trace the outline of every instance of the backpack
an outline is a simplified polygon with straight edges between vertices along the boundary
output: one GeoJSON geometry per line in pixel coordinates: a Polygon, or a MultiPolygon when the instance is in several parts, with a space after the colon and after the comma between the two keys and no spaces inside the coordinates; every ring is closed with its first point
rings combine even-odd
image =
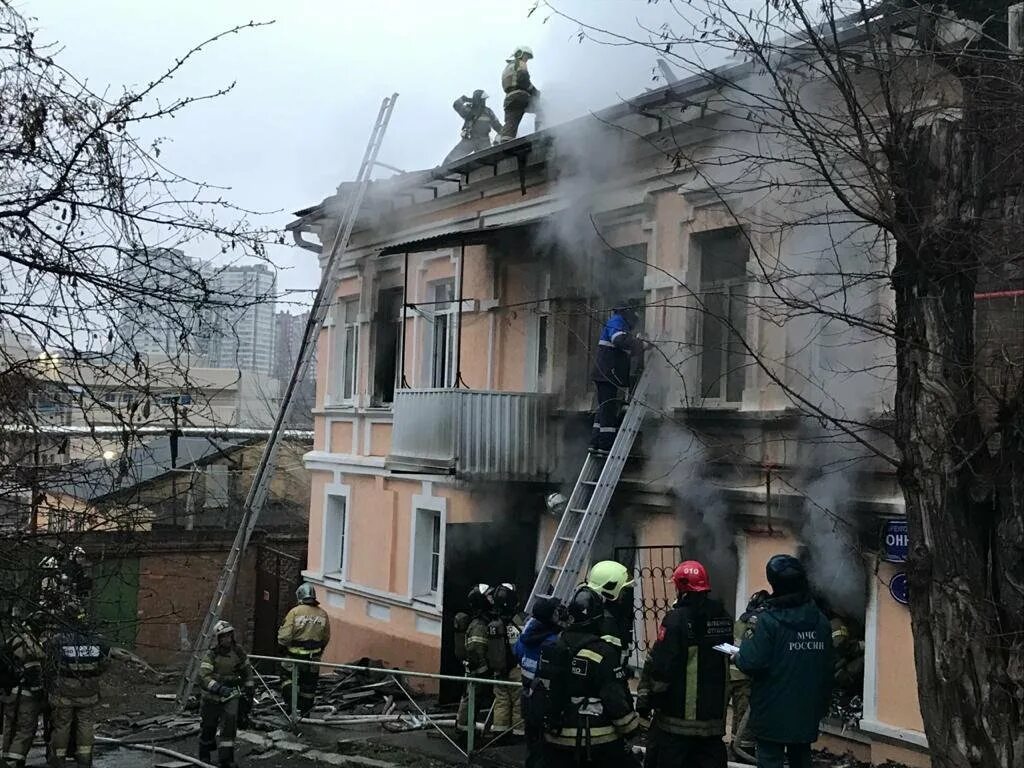
{"type": "Polygon", "coordinates": [[[21,660],[16,657],[7,644],[0,651],[0,690],[9,693],[22,682],[24,675],[24,669],[21,660]]]}

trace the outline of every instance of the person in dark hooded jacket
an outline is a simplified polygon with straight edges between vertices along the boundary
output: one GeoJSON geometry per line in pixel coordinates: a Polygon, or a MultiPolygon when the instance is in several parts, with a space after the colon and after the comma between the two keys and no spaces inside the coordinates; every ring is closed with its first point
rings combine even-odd
{"type": "Polygon", "coordinates": [[[543,754],[544,700],[545,691],[540,688],[537,678],[542,651],[556,643],[564,623],[564,610],[560,600],[553,597],[542,597],[537,599],[531,612],[531,616],[513,649],[514,656],[522,671],[522,709],[528,753],[525,764],[527,768],[536,768],[542,764],[543,754]]]}
{"type": "Polygon", "coordinates": [[[816,605],[809,592],[806,571],[798,559],[790,555],[775,555],[767,562],[766,573],[772,592],[750,635],[744,639],[734,661],[737,667],[751,678],[750,714],[748,727],[756,739],[758,768],[782,768],[786,756],[790,768],[811,768],[811,746],[818,738],[820,721],[828,712],[833,681],[832,641],[829,621],[816,605]]]}

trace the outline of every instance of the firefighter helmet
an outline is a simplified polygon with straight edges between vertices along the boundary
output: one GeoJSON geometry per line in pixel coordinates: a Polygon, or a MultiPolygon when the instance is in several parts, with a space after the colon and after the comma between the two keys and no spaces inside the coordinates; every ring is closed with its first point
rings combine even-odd
{"type": "Polygon", "coordinates": [[[521,45],[514,50],[512,57],[513,60],[521,58],[525,58],[532,59],[534,56],[531,46],[521,45]]]}
{"type": "Polygon", "coordinates": [[[582,585],[576,590],[567,607],[569,617],[573,626],[581,626],[585,627],[594,623],[601,621],[604,615],[604,598],[598,592],[586,585],[582,585]]]}
{"type": "Polygon", "coordinates": [[[707,572],[705,568],[700,562],[693,560],[681,562],[672,573],[672,580],[679,593],[707,592],[711,589],[707,572]]]}
{"type": "Polygon", "coordinates": [[[468,605],[470,609],[475,612],[480,612],[488,610],[491,606],[491,598],[489,585],[483,583],[473,586],[468,595],[468,605]]]}
{"type": "Polygon", "coordinates": [[[297,588],[295,593],[297,602],[305,604],[312,604],[317,602],[317,597],[315,589],[313,585],[307,582],[304,582],[297,588]]]}
{"type": "Polygon", "coordinates": [[[770,558],[766,566],[766,573],[767,579],[775,595],[785,595],[806,591],[808,587],[806,570],[800,560],[790,554],[779,554],[770,558]]]}
{"type": "Polygon", "coordinates": [[[626,567],[615,561],[600,561],[591,568],[586,585],[609,601],[615,601],[620,597],[622,590],[633,585],[626,567]]]}
{"type": "Polygon", "coordinates": [[[494,588],[491,593],[491,601],[499,615],[505,617],[509,617],[513,616],[518,608],[518,597],[516,587],[510,583],[502,583],[494,588]]]}
{"type": "Polygon", "coordinates": [[[214,635],[218,640],[223,636],[227,634],[234,634],[234,627],[228,622],[224,620],[218,620],[214,626],[214,635]]]}

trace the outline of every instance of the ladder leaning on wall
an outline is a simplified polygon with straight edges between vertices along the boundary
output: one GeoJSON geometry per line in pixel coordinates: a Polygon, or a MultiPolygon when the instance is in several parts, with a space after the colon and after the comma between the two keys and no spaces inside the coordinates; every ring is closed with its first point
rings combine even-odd
{"type": "Polygon", "coordinates": [[[588,454],[562,516],[526,606],[528,613],[537,598],[548,595],[567,601],[580,581],[582,569],[589,558],[594,541],[648,410],[647,399],[652,375],[650,365],[645,367],[633,391],[612,447],[607,455],[592,453],[588,454]]]}
{"type": "Polygon", "coordinates": [[[184,707],[189,698],[197,676],[202,657],[212,644],[214,627],[221,616],[236,579],[238,568],[267,498],[270,484],[277,466],[278,453],[294,400],[293,396],[298,383],[302,380],[313,356],[319,334],[340,284],[341,266],[359,212],[377,162],[377,157],[397,99],[397,93],[383,99],[360,165],[351,193],[342,203],[344,208],[333,238],[325,252],[327,256],[322,278],[312,305],[293,372],[283,395],[279,410],[244,504],[240,524],[214,593],[212,601],[193,649],[177,694],[177,706],[184,707]]]}

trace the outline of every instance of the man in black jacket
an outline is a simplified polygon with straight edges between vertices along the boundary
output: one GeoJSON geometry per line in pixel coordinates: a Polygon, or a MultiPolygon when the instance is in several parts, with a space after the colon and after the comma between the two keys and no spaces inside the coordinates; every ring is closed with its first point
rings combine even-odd
{"type": "Polygon", "coordinates": [[[547,691],[548,704],[545,708],[545,766],[552,768],[630,768],[636,764],[626,743],[640,725],[622,666],[620,650],[600,637],[604,620],[604,599],[588,586],[580,586],[567,607],[571,623],[556,643],[543,650],[538,675],[547,691]]]}
{"type": "Polygon", "coordinates": [[[805,570],[801,562],[791,555],[775,555],[767,563],[766,574],[773,591],[749,636],[745,638],[734,659],[735,665],[752,679],[749,726],[756,739],[758,767],[763,768],[783,768],[785,755],[791,768],[811,768],[811,745],[817,740],[820,721],[827,713],[832,691],[832,642],[830,625],[811,597],[805,570]]]}
{"type": "Polygon", "coordinates": [[[648,745],[647,768],[726,768],[727,754],[724,742],[728,664],[728,656],[714,649],[715,645],[730,643],[733,638],[732,618],[719,600],[710,597],[710,584],[705,568],[698,561],[687,561],[680,564],[672,574],[679,598],[661,623],[658,637],[645,662],[638,692],[637,712],[644,717],[654,711],[648,745]]]}

